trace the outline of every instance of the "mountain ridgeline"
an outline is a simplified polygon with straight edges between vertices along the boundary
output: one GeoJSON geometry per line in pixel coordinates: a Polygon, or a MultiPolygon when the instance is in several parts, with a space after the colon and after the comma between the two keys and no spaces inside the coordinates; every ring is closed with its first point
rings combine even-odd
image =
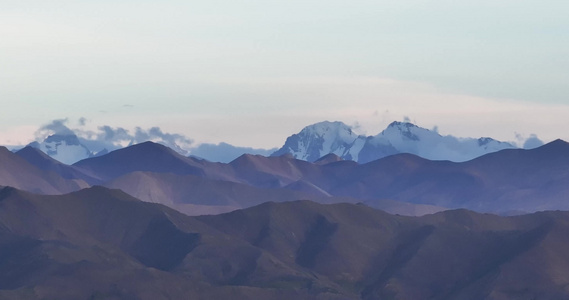
{"type": "Polygon", "coordinates": [[[0,190],[0,299],[316,299],[566,299],[569,295],[569,258],[566,254],[569,249],[569,214],[565,212],[546,212],[514,217],[502,217],[463,210],[451,210],[421,217],[396,216],[359,204],[319,204],[308,200],[282,203],[267,202],[251,208],[214,216],[189,217],[159,204],[141,202],[119,190],[95,187],[64,195],[37,195],[7,187],[0,190]]]}
{"type": "Polygon", "coordinates": [[[160,144],[147,142],[116,150],[104,155],[83,160],[71,166],[59,163],[35,148],[27,147],[14,154],[5,149],[1,152],[0,185],[9,186],[40,194],[62,194],[97,185],[120,189],[144,201],[161,203],[191,215],[219,213],[252,206],[269,201],[279,202],[305,199],[323,203],[361,203],[393,213],[408,215],[420,215],[448,209],[464,208],[482,212],[505,214],[518,214],[546,210],[569,209],[569,203],[566,199],[569,189],[569,147],[566,142],[558,140],[534,149],[507,149],[484,155],[466,162],[428,160],[412,154],[397,154],[362,164],[330,154],[315,162],[296,159],[290,154],[273,157],[246,154],[229,163],[215,163],[182,155],[160,144]]]}
{"type": "Polygon", "coordinates": [[[365,136],[355,134],[350,127],[341,122],[322,122],[304,128],[302,131],[287,138],[285,145],[271,155],[278,156],[290,153],[296,158],[313,162],[328,154],[333,153],[345,160],[352,160],[361,163],[365,163],[395,154],[402,153],[409,153],[433,160],[448,160],[458,162],[469,160],[485,154],[505,149],[515,148],[512,144],[498,141],[490,138],[472,139],[474,138],[460,139],[450,136],[442,136],[436,132],[420,127],[408,122],[393,122],[384,130],[376,136],[365,136]]]}
{"type": "Polygon", "coordinates": [[[151,142],[140,143],[68,165],[54,159],[36,147],[26,147],[14,153],[0,146],[0,299],[390,299],[569,299],[569,212],[569,143],[557,140],[534,149],[514,149],[490,139],[460,141],[461,145],[408,123],[394,123],[377,137],[359,137],[342,124],[328,123],[287,139],[290,150],[279,156],[243,155],[226,164],[183,155],[165,146],[151,142]],[[467,149],[474,145],[485,154],[466,161],[432,160],[425,158],[432,149],[467,149]],[[363,163],[359,162],[371,146],[380,148],[386,156],[363,163]]]}
{"type": "MultiPolygon", "coordinates": [[[[435,131],[422,128],[408,122],[393,122],[385,130],[374,136],[359,135],[353,132],[351,127],[341,122],[332,122],[324,121],[306,127],[299,132],[287,138],[283,146],[279,149],[257,149],[245,147],[237,147],[226,143],[212,144],[201,144],[189,149],[183,149],[179,146],[170,142],[165,144],[182,155],[205,159],[210,161],[227,163],[244,154],[281,156],[287,153],[298,159],[313,162],[328,154],[335,154],[345,160],[352,160],[360,163],[364,163],[398,153],[409,153],[433,160],[449,160],[457,162],[469,160],[482,155],[504,149],[515,148],[512,144],[495,140],[491,138],[458,138],[448,135],[443,137],[435,131]]],[[[71,164],[83,159],[104,155],[110,151],[119,149],[123,146],[106,141],[89,140],[77,137],[69,130],[64,133],[55,134],[47,137],[43,142],[33,142],[29,146],[40,149],[55,159],[67,164],[71,164]]],[[[138,142],[133,140],[128,143],[130,147],[138,142]]]]}

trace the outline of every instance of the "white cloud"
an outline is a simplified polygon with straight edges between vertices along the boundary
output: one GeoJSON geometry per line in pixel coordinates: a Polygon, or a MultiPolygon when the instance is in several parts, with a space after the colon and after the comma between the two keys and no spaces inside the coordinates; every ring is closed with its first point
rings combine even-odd
{"type": "Polygon", "coordinates": [[[523,148],[526,149],[531,149],[539,147],[543,145],[544,143],[534,134],[533,134],[527,139],[526,139],[523,145],[523,148]]]}

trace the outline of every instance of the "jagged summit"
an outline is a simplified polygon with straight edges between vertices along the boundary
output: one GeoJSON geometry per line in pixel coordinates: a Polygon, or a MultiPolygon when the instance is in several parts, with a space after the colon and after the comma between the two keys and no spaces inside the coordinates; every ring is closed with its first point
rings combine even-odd
{"type": "Polygon", "coordinates": [[[344,132],[348,133],[350,136],[352,133],[352,128],[342,122],[338,121],[332,121],[334,122],[326,121],[313,124],[306,127],[300,132],[303,132],[313,134],[322,135],[326,134],[331,131],[333,131],[340,134],[344,132]]]}
{"type": "MultiPolygon", "coordinates": [[[[203,145],[191,149],[191,156],[184,149],[160,142],[151,144],[130,142],[129,146],[141,145],[145,151],[155,151],[159,144],[166,145],[176,152],[188,157],[196,156],[214,162],[230,162],[243,154],[260,154],[264,156],[279,156],[288,154],[297,159],[311,162],[315,162],[325,155],[332,153],[344,160],[351,160],[360,163],[364,163],[398,153],[409,153],[433,160],[449,160],[457,162],[469,160],[484,154],[510,148],[516,148],[512,144],[501,142],[488,137],[475,138],[457,138],[449,135],[443,136],[436,131],[423,128],[407,121],[393,121],[377,135],[366,136],[357,134],[351,126],[339,121],[323,121],[305,127],[297,133],[287,138],[283,146],[277,150],[257,149],[242,147],[235,147],[224,143],[203,145]]],[[[123,148],[124,145],[115,145],[109,142],[94,141],[79,137],[72,132],[63,132],[48,136],[42,142],[37,141],[29,144],[29,146],[39,149],[53,158],[66,164],[70,165],[84,159],[105,155],[115,150],[123,148]]]]}
{"type": "Polygon", "coordinates": [[[360,163],[364,163],[398,153],[409,153],[433,160],[449,160],[458,162],[469,160],[487,153],[515,147],[511,144],[498,141],[486,137],[478,139],[470,138],[458,138],[451,136],[442,136],[438,132],[426,129],[409,122],[394,121],[378,134],[374,136],[363,136],[355,134],[349,126],[341,122],[332,122],[326,121],[307,126],[298,133],[288,137],[282,148],[273,153],[274,156],[289,153],[296,158],[313,162],[330,153],[335,154],[345,160],[353,160],[360,163]]]}
{"type": "Polygon", "coordinates": [[[84,145],[80,143],[79,138],[73,134],[54,134],[47,137],[41,142],[34,142],[27,145],[39,149],[56,160],[66,164],[71,164],[82,159],[90,157],[94,154],[84,145]]]}
{"type": "Polygon", "coordinates": [[[495,141],[495,140],[489,137],[482,137],[478,139],[478,144],[479,146],[483,146],[488,144],[494,141],[495,141]]]}
{"type": "Polygon", "coordinates": [[[421,138],[421,136],[428,135],[432,135],[441,136],[437,133],[417,126],[411,123],[407,122],[401,122],[395,121],[390,124],[386,129],[381,132],[378,136],[388,136],[389,140],[396,139],[402,138],[414,141],[419,141],[421,138]]]}
{"type": "Polygon", "coordinates": [[[418,127],[418,126],[412,123],[406,121],[400,122],[402,121],[394,121],[388,125],[388,129],[390,127],[397,127],[401,128],[404,127],[409,128],[414,127],[418,127]]]}
{"type": "Polygon", "coordinates": [[[286,141],[282,148],[273,153],[271,156],[279,156],[290,152],[295,158],[314,162],[326,154],[333,153],[341,157],[350,157],[351,160],[353,156],[350,150],[360,148],[365,143],[365,137],[360,136],[353,132],[351,127],[341,122],[334,122],[324,121],[306,127],[297,134],[290,136],[286,141]]]}

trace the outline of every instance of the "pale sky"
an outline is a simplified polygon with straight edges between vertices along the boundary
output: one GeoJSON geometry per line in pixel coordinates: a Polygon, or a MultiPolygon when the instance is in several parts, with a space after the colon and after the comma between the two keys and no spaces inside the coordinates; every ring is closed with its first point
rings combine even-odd
{"type": "Polygon", "coordinates": [[[490,136],[507,142],[535,134],[546,142],[556,138],[569,139],[569,2],[565,0],[476,0],[409,0],[339,1],[335,0],[273,1],[269,0],[147,1],[57,1],[0,0],[0,144],[24,144],[32,141],[37,128],[56,119],[69,119],[67,126],[93,129],[105,125],[130,129],[159,126],[164,132],[183,134],[196,142],[226,142],[234,145],[269,148],[282,146],[286,137],[313,123],[325,120],[345,122],[364,134],[377,134],[392,121],[407,118],[425,128],[438,127],[439,133],[465,137],[490,136]],[[78,124],[80,117],[87,120],[83,127],[78,124]]]}

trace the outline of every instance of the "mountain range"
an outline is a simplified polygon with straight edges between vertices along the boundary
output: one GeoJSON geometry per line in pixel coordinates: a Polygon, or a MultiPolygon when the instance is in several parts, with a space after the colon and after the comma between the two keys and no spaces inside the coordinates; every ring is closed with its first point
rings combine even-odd
{"type": "Polygon", "coordinates": [[[189,217],[159,204],[141,202],[119,190],[95,187],[64,195],[36,195],[9,187],[0,189],[0,298],[7,299],[415,299],[564,299],[569,297],[569,260],[568,255],[569,214],[565,212],[545,212],[513,217],[502,217],[463,210],[451,210],[421,217],[396,216],[359,204],[319,204],[311,201],[271,202],[221,215],[189,217]]]}
{"type": "MultiPolygon", "coordinates": [[[[212,144],[201,144],[190,149],[184,149],[170,142],[165,145],[170,147],[182,155],[205,159],[214,162],[222,162],[227,163],[244,154],[248,154],[268,156],[278,156],[289,153],[298,159],[314,162],[327,154],[333,153],[345,160],[352,160],[360,163],[364,163],[398,153],[409,153],[433,160],[449,160],[458,162],[472,159],[481,155],[504,149],[515,148],[511,143],[497,141],[491,138],[457,138],[451,135],[443,136],[435,131],[422,128],[408,122],[393,122],[385,130],[374,136],[357,135],[351,127],[341,122],[332,122],[324,121],[306,127],[299,132],[288,137],[282,147],[278,149],[256,149],[248,147],[237,147],[226,143],[212,144]]],[[[106,142],[99,145],[93,141],[78,137],[68,128],[64,133],[50,135],[44,141],[31,143],[30,146],[40,149],[55,159],[67,164],[71,164],[83,159],[104,154],[123,147],[106,142]],[[87,144],[97,149],[91,151],[87,144]]],[[[137,144],[132,140],[129,145],[137,144]]]]}
{"type": "Polygon", "coordinates": [[[420,215],[448,209],[465,208],[477,211],[504,214],[518,214],[544,210],[569,209],[565,194],[569,194],[569,143],[558,140],[534,149],[507,149],[484,155],[466,162],[430,160],[408,153],[397,154],[362,164],[330,154],[314,162],[296,159],[290,154],[269,157],[245,154],[229,163],[216,163],[182,155],[162,145],[150,142],[142,143],[83,160],[72,165],[64,165],[31,146],[14,153],[4,148],[1,152],[0,184],[42,194],[64,194],[97,184],[120,189],[144,201],[161,203],[188,214],[219,213],[252,206],[268,201],[278,202],[307,199],[322,203],[361,203],[393,213],[408,215],[420,215]]]}
{"type": "Polygon", "coordinates": [[[355,134],[350,127],[341,122],[322,122],[305,127],[302,131],[287,138],[285,145],[271,155],[276,156],[291,153],[295,158],[313,162],[330,153],[335,154],[345,160],[353,160],[361,163],[365,163],[394,154],[403,153],[409,153],[433,160],[448,160],[457,162],[469,160],[485,154],[505,149],[515,148],[512,144],[495,140],[491,138],[464,138],[460,139],[452,136],[442,136],[436,132],[420,127],[408,122],[393,122],[384,130],[376,136],[365,136],[355,134]]]}
{"type": "MultiPolygon", "coordinates": [[[[186,155],[155,142],[138,143],[65,165],[32,145],[14,152],[0,146],[0,299],[419,299],[569,299],[569,243],[566,237],[569,233],[569,143],[557,140],[533,149],[513,149],[502,143],[488,139],[455,140],[407,123],[394,123],[376,137],[358,137],[345,125],[330,122],[320,124],[289,138],[282,149],[272,156],[244,154],[226,164],[186,155]],[[436,148],[453,157],[479,152],[486,153],[466,161],[424,158],[436,148]],[[381,156],[365,163],[368,153],[381,156]]],[[[51,138],[60,151],[66,142],[51,138]]],[[[85,149],[75,144],[73,149],[85,149]]]]}

